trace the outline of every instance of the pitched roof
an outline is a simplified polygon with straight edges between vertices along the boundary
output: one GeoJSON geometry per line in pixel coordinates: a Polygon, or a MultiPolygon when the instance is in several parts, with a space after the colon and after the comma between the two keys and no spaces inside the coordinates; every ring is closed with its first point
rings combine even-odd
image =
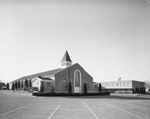
{"type": "Polygon", "coordinates": [[[35,77],[31,82],[33,82],[38,79],[51,81],[55,81],[54,80],[48,77],[47,77],[37,76],[39,77],[35,77]]]}
{"type": "Polygon", "coordinates": [[[78,66],[84,70],[84,73],[85,71],[87,75],[89,75],[93,80],[93,78],[81,65],[77,63],[74,64],[69,66],[63,69],[59,72],[56,73],[59,73],[64,70],[71,68],[75,66],[75,67],[78,66]]]}
{"type": "Polygon", "coordinates": [[[70,57],[67,51],[66,51],[61,62],[66,61],[72,62],[70,57]]]}
{"type": "MultiPolygon", "coordinates": [[[[35,77],[44,76],[51,75],[55,75],[55,73],[61,71],[63,69],[59,68],[57,69],[51,70],[43,72],[30,75],[26,76],[20,78],[15,80],[15,81],[20,80],[30,79],[35,77]]],[[[12,80],[12,82],[13,82],[13,81],[12,80]]]]}
{"type": "Polygon", "coordinates": [[[48,77],[45,77],[39,76],[38,78],[42,79],[43,80],[54,80],[48,77]]]}

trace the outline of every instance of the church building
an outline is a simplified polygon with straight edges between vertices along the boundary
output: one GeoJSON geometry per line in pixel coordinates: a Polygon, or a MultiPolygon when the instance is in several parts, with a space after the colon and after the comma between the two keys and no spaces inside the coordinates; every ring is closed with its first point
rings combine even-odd
{"type": "Polygon", "coordinates": [[[48,71],[35,74],[23,77],[11,82],[12,83],[16,82],[20,82],[20,89],[25,89],[23,88],[27,87],[26,82],[27,79],[29,83],[30,82],[31,82],[31,86],[34,87],[35,87],[39,90],[38,91],[46,92],[61,93],[84,93],[85,87],[85,85],[88,93],[97,92],[98,90],[98,88],[97,87],[93,85],[93,78],[90,74],[86,72],[84,68],[79,64],[78,63],[72,64],[72,61],[67,51],[66,51],[61,61],[61,67],[53,70],[48,71]]]}

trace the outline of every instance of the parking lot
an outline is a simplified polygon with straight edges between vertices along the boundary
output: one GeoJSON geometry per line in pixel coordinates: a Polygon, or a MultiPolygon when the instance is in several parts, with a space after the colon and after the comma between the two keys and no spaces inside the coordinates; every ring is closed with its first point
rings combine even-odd
{"type": "Polygon", "coordinates": [[[139,96],[131,95],[117,95],[103,96],[99,96],[73,97],[68,97],[70,96],[62,97],[35,97],[28,95],[22,95],[18,94],[18,95],[11,93],[12,94],[6,93],[7,94],[0,92],[0,118],[3,119],[28,119],[26,118],[33,119],[149,119],[150,117],[150,98],[148,97],[139,96]]]}

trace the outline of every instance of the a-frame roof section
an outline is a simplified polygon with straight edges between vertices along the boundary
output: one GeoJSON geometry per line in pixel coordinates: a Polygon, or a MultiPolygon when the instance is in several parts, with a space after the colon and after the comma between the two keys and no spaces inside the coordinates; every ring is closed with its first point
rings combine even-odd
{"type": "Polygon", "coordinates": [[[85,72],[92,78],[93,78],[81,65],[77,63],[76,63],[72,65],[59,71],[54,74],[56,74],[64,70],[66,70],[75,66],[76,65],[77,65],[85,71],[83,72],[85,72]]]}
{"type": "Polygon", "coordinates": [[[61,62],[67,61],[72,62],[70,57],[67,51],[66,51],[61,62]]]}

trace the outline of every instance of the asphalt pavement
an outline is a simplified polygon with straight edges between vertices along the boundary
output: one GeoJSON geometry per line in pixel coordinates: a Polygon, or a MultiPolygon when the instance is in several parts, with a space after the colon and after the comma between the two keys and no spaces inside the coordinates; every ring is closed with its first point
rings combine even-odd
{"type": "Polygon", "coordinates": [[[115,94],[108,96],[83,96],[77,97],[79,96],[68,97],[70,96],[62,97],[34,97],[27,93],[19,93],[11,91],[0,91],[0,119],[150,119],[150,97],[145,96],[147,97],[136,95],[115,95],[115,94]]]}

